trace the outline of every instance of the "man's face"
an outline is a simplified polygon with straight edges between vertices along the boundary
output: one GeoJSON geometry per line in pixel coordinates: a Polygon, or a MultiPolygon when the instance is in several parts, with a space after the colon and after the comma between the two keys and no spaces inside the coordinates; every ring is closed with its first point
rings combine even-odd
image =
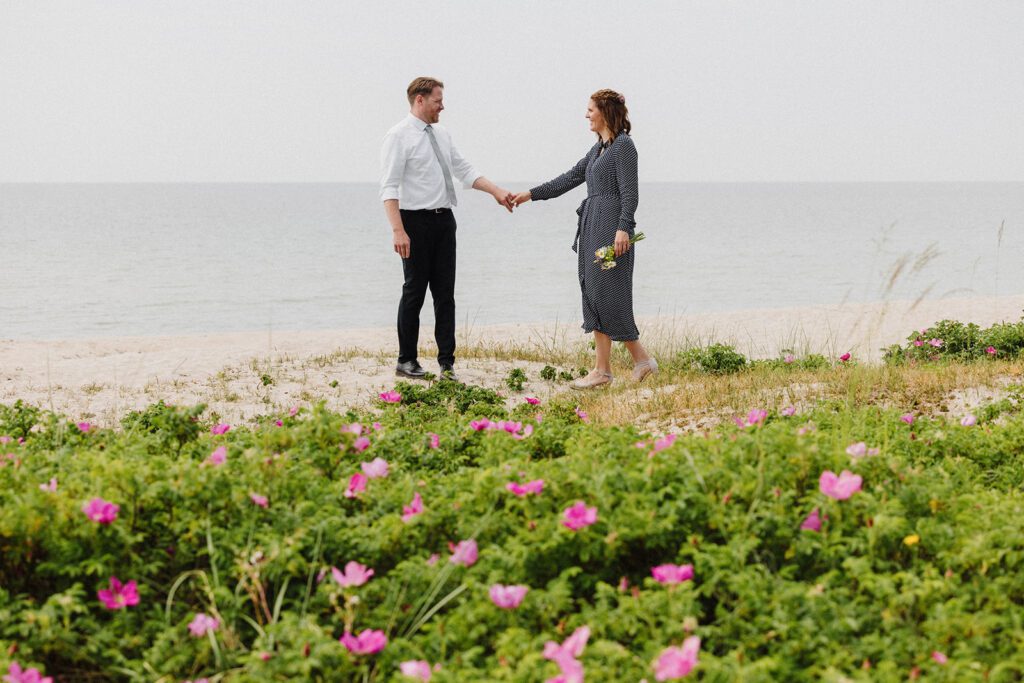
{"type": "Polygon", "coordinates": [[[439,120],[439,113],[444,110],[443,99],[443,89],[439,86],[434,88],[430,95],[423,98],[423,112],[428,123],[437,123],[439,120]]]}

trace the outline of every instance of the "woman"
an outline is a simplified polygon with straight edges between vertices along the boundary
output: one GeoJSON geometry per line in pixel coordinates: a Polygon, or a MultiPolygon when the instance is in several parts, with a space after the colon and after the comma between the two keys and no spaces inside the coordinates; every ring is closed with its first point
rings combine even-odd
{"type": "Polygon", "coordinates": [[[624,97],[613,90],[601,89],[591,96],[585,115],[599,140],[571,170],[552,180],[515,196],[514,203],[518,206],[528,201],[555,198],[586,182],[588,195],[578,209],[578,229],[572,249],[578,253],[578,273],[582,293],[583,329],[594,334],[596,361],[594,369],[586,376],[572,383],[574,388],[587,389],[612,383],[610,361],[612,341],[624,342],[634,361],[633,378],[638,381],[657,371],[658,366],[641,344],[632,309],[632,281],[634,254],[630,241],[635,229],[634,213],[638,203],[637,152],[629,134],[631,129],[624,97]],[[604,270],[595,260],[595,251],[610,245],[614,246],[616,267],[604,270]]]}

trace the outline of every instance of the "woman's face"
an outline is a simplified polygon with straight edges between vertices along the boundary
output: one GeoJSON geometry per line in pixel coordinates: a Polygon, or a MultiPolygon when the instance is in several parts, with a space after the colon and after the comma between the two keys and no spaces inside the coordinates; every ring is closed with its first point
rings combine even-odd
{"type": "Polygon", "coordinates": [[[605,126],[605,121],[600,111],[595,104],[593,100],[590,100],[587,108],[586,118],[590,121],[590,130],[599,133],[605,126]]]}

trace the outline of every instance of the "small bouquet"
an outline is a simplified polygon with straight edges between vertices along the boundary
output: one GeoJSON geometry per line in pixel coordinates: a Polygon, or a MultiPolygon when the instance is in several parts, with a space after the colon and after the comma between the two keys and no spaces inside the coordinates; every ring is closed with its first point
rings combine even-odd
{"type": "MultiPolygon", "coordinates": [[[[600,264],[602,270],[608,270],[614,268],[617,264],[615,260],[615,250],[614,245],[601,248],[595,251],[596,260],[593,262],[600,264]]],[[[629,244],[632,245],[639,241],[643,240],[645,236],[643,232],[636,233],[629,241],[629,244]]]]}

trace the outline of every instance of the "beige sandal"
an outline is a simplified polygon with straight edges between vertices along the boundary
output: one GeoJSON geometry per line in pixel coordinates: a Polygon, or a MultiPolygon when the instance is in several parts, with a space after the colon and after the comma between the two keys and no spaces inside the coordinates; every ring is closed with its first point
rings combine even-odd
{"type": "Polygon", "coordinates": [[[593,377],[589,375],[576,380],[571,383],[572,388],[581,390],[590,389],[605,385],[610,385],[613,380],[612,373],[596,370],[597,376],[593,377]]]}
{"type": "Polygon", "coordinates": [[[633,377],[634,381],[639,382],[643,381],[648,375],[657,374],[658,370],[658,364],[656,360],[652,358],[650,358],[644,361],[641,361],[635,364],[633,370],[633,377]]]}

